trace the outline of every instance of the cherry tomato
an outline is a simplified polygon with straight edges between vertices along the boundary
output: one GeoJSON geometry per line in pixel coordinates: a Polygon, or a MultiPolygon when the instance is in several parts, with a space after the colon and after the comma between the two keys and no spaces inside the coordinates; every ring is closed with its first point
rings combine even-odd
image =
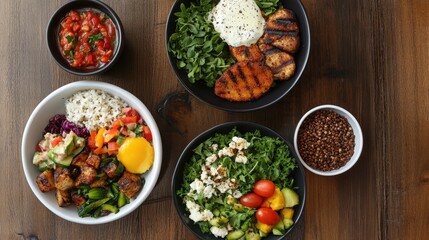
{"type": "Polygon", "coordinates": [[[259,222],[270,225],[276,225],[280,218],[276,211],[275,211],[270,208],[266,208],[262,207],[264,208],[259,208],[256,213],[256,217],[259,222]]]}
{"type": "Polygon", "coordinates": [[[256,182],[254,186],[253,191],[254,192],[260,196],[265,197],[271,197],[275,190],[275,185],[272,181],[268,180],[260,180],[256,182]]]}
{"type": "Polygon", "coordinates": [[[147,126],[143,126],[144,138],[149,141],[152,141],[153,138],[152,135],[150,128],[147,126]]]}
{"type": "Polygon", "coordinates": [[[252,192],[245,195],[240,198],[240,203],[245,206],[251,208],[255,208],[259,207],[262,203],[263,202],[263,198],[260,196],[252,192]]]}

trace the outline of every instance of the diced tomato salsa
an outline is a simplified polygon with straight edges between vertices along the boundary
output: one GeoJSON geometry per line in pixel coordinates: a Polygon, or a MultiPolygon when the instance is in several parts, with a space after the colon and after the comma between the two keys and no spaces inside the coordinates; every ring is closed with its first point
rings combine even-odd
{"type": "Polygon", "coordinates": [[[116,27],[106,14],[97,10],[91,9],[85,9],[83,10],[71,10],[62,21],[61,24],[59,34],[59,43],[62,54],[68,61],[72,67],[84,69],[91,69],[100,67],[111,60],[114,51],[116,36],[116,27]]]}

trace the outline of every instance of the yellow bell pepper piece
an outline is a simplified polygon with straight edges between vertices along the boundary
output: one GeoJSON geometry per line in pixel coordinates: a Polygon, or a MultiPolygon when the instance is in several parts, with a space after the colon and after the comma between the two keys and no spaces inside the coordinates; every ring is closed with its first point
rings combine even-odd
{"type": "Polygon", "coordinates": [[[292,219],[294,214],[294,209],[292,208],[285,208],[281,210],[280,213],[282,217],[282,219],[292,219]]]}
{"type": "Polygon", "coordinates": [[[271,232],[274,226],[275,225],[270,225],[262,223],[258,221],[257,221],[256,225],[255,225],[257,229],[258,229],[263,232],[268,234],[269,233],[271,232]]]}
{"type": "Polygon", "coordinates": [[[276,187],[274,192],[273,195],[268,198],[262,203],[262,207],[265,207],[270,208],[276,211],[284,208],[285,206],[285,200],[283,195],[281,191],[278,187],[276,187]]]}

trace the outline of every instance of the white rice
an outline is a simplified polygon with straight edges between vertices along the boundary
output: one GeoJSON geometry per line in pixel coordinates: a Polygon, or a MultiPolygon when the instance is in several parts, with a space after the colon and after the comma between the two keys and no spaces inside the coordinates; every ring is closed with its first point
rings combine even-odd
{"type": "Polygon", "coordinates": [[[101,90],[90,89],[88,90],[79,91],[66,100],[66,114],[67,120],[71,121],[82,127],[83,126],[90,130],[96,130],[101,128],[110,126],[119,116],[123,108],[129,106],[122,99],[116,96],[113,96],[101,90]]]}

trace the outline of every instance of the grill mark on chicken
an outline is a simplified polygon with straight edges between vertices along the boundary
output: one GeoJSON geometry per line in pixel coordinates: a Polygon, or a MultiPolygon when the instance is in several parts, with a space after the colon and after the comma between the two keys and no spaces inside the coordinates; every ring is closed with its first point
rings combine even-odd
{"type": "Polygon", "coordinates": [[[269,90],[273,82],[273,76],[271,71],[266,65],[261,62],[246,61],[242,61],[233,65],[223,73],[221,77],[215,82],[215,94],[220,97],[229,101],[240,102],[253,100],[259,98],[269,90]],[[233,81],[234,78],[237,81],[233,81]]]}
{"type": "Polygon", "coordinates": [[[294,36],[294,37],[298,36],[298,32],[294,31],[281,31],[273,29],[266,29],[266,34],[267,32],[266,39],[269,40],[277,40],[272,38],[274,37],[279,36],[281,37],[284,36],[294,36]],[[273,35],[275,36],[272,36],[273,35]]]}
{"type": "Polygon", "coordinates": [[[289,60],[281,63],[282,64],[277,67],[273,69],[272,70],[274,74],[276,74],[282,71],[284,67],[285,67],[293,63],[294,61],[293,57],[292,59],[289,60]]]}

